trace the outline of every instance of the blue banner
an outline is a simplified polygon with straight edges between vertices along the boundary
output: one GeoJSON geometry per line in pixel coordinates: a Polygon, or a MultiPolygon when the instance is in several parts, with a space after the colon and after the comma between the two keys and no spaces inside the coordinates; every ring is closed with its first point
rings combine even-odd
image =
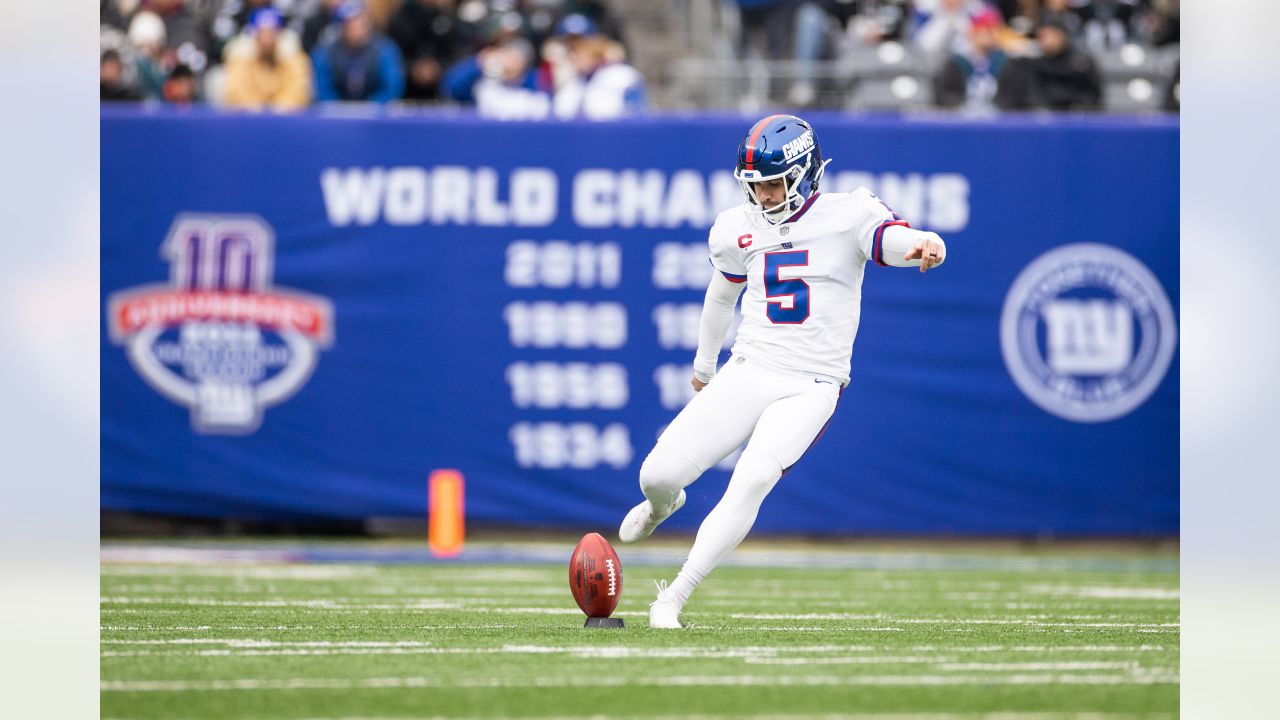
{"type": "MultiPolygon", "coordinates": [[[[250,519],[424,517],[430,470],[455,467],[465,474],[468,520],[610,532],[640,496],[636,471],[660,430],[686,402],[702,295],[709,276],[705,234],[717,212],[742,201],[731,172],[734,151],[752,117],[658,118],[610,123],[505,123],[458,116],[272,117],[102,109],[102,506],[111,509],[250,519]]],[[[916,227],[937,231],[948,241],[948,262],[935,272],[869,267],[849,386],[824,437],[774,489],[755,526],[766,533],[1169,534],[1178,532],[1178,128],[1175,120],[1047,119],[959,122],[814,116],[828,166],[824,192],[869,187],[916,227]]],[[[669,525],[692,530],[722,493],[734,456],[689,488],[689,503],[669,525]]]]}

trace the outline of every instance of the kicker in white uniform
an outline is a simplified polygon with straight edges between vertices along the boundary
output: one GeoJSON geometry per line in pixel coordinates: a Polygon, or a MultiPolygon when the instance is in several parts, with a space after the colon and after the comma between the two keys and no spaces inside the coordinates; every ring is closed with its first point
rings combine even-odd
{"type": "Polygon", "coordinates": [[[724,496],[702,523],[686,563],[670,587],[662,582],[650,612],[651,627],[680,628],[679,613],[698,584],[741,542],[753,525],[763,499],[780,479],[821,436],[849,377],[851,351],[859,323],[862,282],[866,263],[928,269],[943,263],[947,248],[938,234],[915,230],[867,189],[837,195],[818,192],[825,165],[816,136],[807,122],[790,115],[774,115],[758,121],[739,144],[736,172],[747,202],[720,214],[709,234],[710,260],[716,271],[708,288],[702,314],[692,384],[698,393],[668,426],[640,468],[640,485],[646,499],[629,511],[618,532],[623,543],[641,540],[685,503],[684,488],[750,438],[734,470],[724,496]],[[717,373],[716,362],[740,295],[743,316],[729,362],[717,373]]]}

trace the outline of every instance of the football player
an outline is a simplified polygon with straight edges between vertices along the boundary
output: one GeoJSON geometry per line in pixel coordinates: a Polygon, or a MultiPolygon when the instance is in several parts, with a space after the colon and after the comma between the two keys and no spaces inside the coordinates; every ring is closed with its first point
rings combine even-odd
{"type": "Polygon", "coordinates": [[[851,193],[819,193],[825,163],[813,128],[801,118],[774,114],[755,123],[738,146],[736,172],[747,202],[719,214],[709,234],[710,260],[715,269],[705,297],[691,382],[697,394],[664,431],[642,465],[638,482],[646,499],[628,512],[618,532],[622,542],[639,542],[686,502],[684,488],[750,438],[736,465],[724,496],[703,521],[684,566],[670,586],[662,580],[650,611],[651,628],[680,628],[679,613],[696,587],[749,533],[763,500],[779,480],[821,436],[849,379],[851,349],[859,323],[861,288],[866,263],[928,270],[944,263],[947,248],[937,233],[917,231],[865,187],[851,193]],[[743,289],[742,318],[730,360],[717,373],[717,358],[743,289]]]}

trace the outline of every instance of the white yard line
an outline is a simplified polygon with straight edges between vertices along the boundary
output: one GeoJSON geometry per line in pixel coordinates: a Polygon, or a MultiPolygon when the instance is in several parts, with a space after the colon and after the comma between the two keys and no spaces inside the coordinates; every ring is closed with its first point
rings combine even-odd
{"type": "MultiPolygon", "coordinates": [[[[1080,713],[941,713],[825,714],[739,714],[734,717],[748,720],[1136,720],[1162,720],[1174,718],[1172,713],[1130,714],[1085,712],[1080,713]]],[[[609,715],[576,716],[506,716],[492,717],[488,720],[528,720],[533,717],[542,720],[612,720],[609,715]]],[[[726,720],[724,715],[683,715],[661,715],[627,716],[629,720],[726,720]]],[[[304,720],[452,720],[443,716],[417,717],[412,718],[400,717],[341,716],[324,718],[308,718],[304,720]]],[[[109,717],[104,720],[115,720],[109,717]]]]}
{"type": "Polygon", "coordinates": [[[295,607],[334,610],[457,610],[465,608],[462,602],[439,599],[425,598],[399,603],[364,603],[347,598],[335,599],[328,598],[275,600],[228,600],[215,598],[146,596],[111,596],[99,598],[102,605],[159,604],[231,607],[295,607]]]}
{"type": "Polygon", "coordinates": [[[105,577],[207,577],[274,580],[279,579],[304,580],[344,580],[379,575],[379,569],[371,565],[344,565],[278,564],[272,565],[240,564],[220,564],[124,565],[107,562],[100,565],[100,574],[105,577]]]}
{"type": "Polygon", "coordinates": [[[743,658],[767,655],[811,653],[856,652],[869,652],[875,649],[869,646],[814,645],[810,646],[769,646],[711,647],[700,648],[678,647],[590,646],[506,645],[499,652],[539,654],[568,654],[575,657],[592,658],[743,658]]]}
{"type": "MultiPolygon", "coordinates": [[[[750,628],[752,632],[783,632],[787,633],[810,632],[816,632],[829,633],[832,629],[830,625],[824,626],[753,626],[750,628]]],[[[722,630],[731,629],[727,626],[715,625],[705,625],[699,624],[697,628],[708,630],[722,630]]]]}
{"type": "Polygon", "coordinates": [[[1136,599],[1177,601],[1181,598],[1179,589],[1118,586],[1084,586],[1062,585],[1034,585],[1027,588],[1025,592],[1055,596],[1107,599],[1136,599]]]}
{"type": "Polygon", "coordinates": [[[1133,671],[1138,669],[1138,663],[1130,661],[1107,661],[1095,662],[1082,661],[1078,662],[1039,662],[1007,663],[940,663],[937,668],[944,671],[998,671],[1002,672],[1025,671],[1066,671],[1089,670],[1126,670],[1133,671]]]}
{"type": "MultiPolygon", "coordinates": [[[[501,606],[498,600],[483,602],[434,598],[421,598],[400,603],[364,602],[349,598],[313,598],[278,600],[230,600],[204,597],[122,596],[107,596],[99,599],[102,605],[143,605],[166,604],[176,605],[279,608],[296,607],[326,610],[458,610],[481,613],[537,614],[552,615],[580,615],[580,610],[570,607],[501,606]]],[[[1049,622],[1039,617],[955,618],[900,618],[878,614],[834,613],[729,613],[728,618],[749,620],[789,620],[876,621],[876,626],[855,628],[864,631],[900,631],[899,625],[923,624],[946,625],[1025,625],[1039,627],[1089,628],[1145,628],[1150,629],[1179,628],[1181,623],[1083,622],[1049,622]]],[[[635,617],[648,616],[644,611],[620,611],[614,615],[635,617]]],[[[1101,616],[1064,616],[1088,619],[1101,616]]]]}
{"type": "Polygon", "coordinates": [[[937,654],[912,656],[876,656],[871,653],[898,649],[866,645],[832,645],[709,647],[701,648],[679,647],[590,646],[506,645],[499,647],[441,647],[429,641],[294,641],[250,638],[169,638],[165,639],[103,639],[102,647],[126,647],[131,649],[101,651],[101,657],[196,656],[202,657],[364,655],[413,655],[550,654],[589,659],[664,659],[677,658],[706,659],[742,659],[749,664],[798,665],[832,665],[932,663],[947,671],[962,670],[1037,671],[1074,670],[1134,669],[1137,662],[1079,661],[1048,663],[954,663],[956,654],[998,652],[1018,652],[1055,653],[1060,651],[1119,652],[1164,650],[1164,646],[1088,646],[1066,647],[1038,646],[995,646],[961,647],[915,646],[913,652],[937,654]]]}
{"type": "Polygon", "coordinates": [[[973,685],[1129,685],[1177,684],[1180,678],[1175,674],[1108,675],[1052,674],[989,675],[911,675],[839,676],[735,676],[601,677],[463,678],[440,680],[417,677],[354,679],[332,678],[140,681],[126,680],[104,681],[100,688],[105,692],[178,692],[244,690],[349,689],[473,688],[610,687],[634,686],[691,687],[793,686],[950,686],[973,685]]]}
{"type": "MultiPolygon", "coordinates": [[[[581,611],[572,607],[510,607],[498,605],[499,600],[483,602],[434,598],[422,598],[401,603],[373,602],[363,602],[348,598],[319,598],[268,600],[232,600],[202,597],[124,596],[106,596],[100,598],[101,605],[176,605],[221,607],[300,608],[341,611],[398,610],[460,610],[477,613],[535,614],[550,615],[582,615],[581,611]]],[[[644,611],[618,611],[613,616],[647,617],[648,613],[644,611]]],[[[129,612],[127,607],[113,612],[129,612]]]]}
{"type": "Polygon", "coordinates": [[[396,647],[380,648],[350,648],[293,648],[271,649],[237,649],[229,648],[200,650],[180,654],[176,653],[150,650],[134,651],[105,651],[99,654],[105,658],[164,657],[251,657],[276,656],[298,656],[409,655],[425,655],[458,654],[458,649],[429,648],[400,648],[396,647]]]}
{"type": "Polygon", "coordinates": [[[349,631],[366,629],[383,631],[388,630],[461,630],[523,628],[527,626],[511,623],[491,623],[487,624],[463,623],[412,625],[385,625],[381,624],[365,626],[344,623],[340,625],[319,626],[315,625],[284,626],[256,625],[250,626],[240,625],[212,626],[206,625],[194,626],[144,625],[104,625],[99,628],[102,632],[183,632],[206,631],[300,631],[333,630],[349,631]]]}
{"type": "MultiPolygon", "coordinates": [[[[629,646],[562,646],[508,645],[501,649],[485,648],[463,648],[453,650],[457,652],[562,653],[582,657],[614,658],[657,657],[750,657],[781,654],[870,653],[900,650],[896,647],[867,645],[752,646],[729,648],[641,648],[629,646]]],[[[437,643],[426,641],[297,641],[238,638],[183,637],[159,639],[102,639],[100,646],[195,646],[206,645],[242,648],[334,648],[438,647],[437,643]]],[[[905,649],[919,653],[973,654],[1002,652],[1023,653],[1109,653],[1164,652],[1172,649],[1168,645],[1121,646],[1117,645],[1090,645],[1068,646],[1033,645],[1005,646],[1001,645],[979,646],[919,645],[905,649]]],[[[378,629],[431,630],[470,629],[511,629],[517,625],[440,625],[436,626],[407,626],[378,629]]],[[[177,627],[118,627],[104,626],[104,630],[187,631],[212,630],[211,626],[177,627]]],[[[244,630],[267,631],[321,629],[313,626],[228,626],[219,630],[244,630]]],[[[796,630],[784,625],[778,630],[796,630]]]]}
{"type": "Polygon", "coordinates": [[[434,642],[410,641],[279,641],[259,639],[176,638],[151,640],[102,640],[101,645],[174,645],[217,644],[230,647],[251,648],[276,647],[318,647],[322,648],[341,647],[423,647],[436,646],[434,642]]]}
{"type": "Polygon", "coordinates": [[[803,613],[797,614],[775,613],[732,613],[728,616],[735,619],[760,620],[834,620],[847,621],[876,620],[887,623],[898,624],[986,625],[1025,625],[1051,627],[1104,627],[1127,628],[1179,628],[1181,623],[1134,623],[1120,622],[1066,623],[1046,622],[1040,619],[1022,618],[897,618],[889,616],[841,613],[803,613]]]}
{"type": "Polygon", "coordinates": [[[790,666],[813,665],[853,665],[876,664],[937,664],[954,659],[948,656],[905,656],[901,657],[887,656],[838,656],[816,657],[782,657],[763,656],[744,658],[745,664],[762,665],[779,665],[790,666]]]}
{"type": "Polygon", "coordinates": [[[361,641],[336,642],[316,641],[279,641],[252,639],[177,638],[164,640],[137,640],[103,641],[102,645],[123,646],[176,646],[184,648],[217,645],[222,647],[175,652],[171,650],[108,650],[101,652],[102,657],[191,656],[209,657],[226,656],[275,656],[451,654],[473,655],[490,654],[552,654],[589,659],[756,658],[781,654],[870,652],[875,649],[869,646],[843,646],[833,645],[780,647],[752,646],[729,648],[646,648],[626,646],[576,646],[506,645],[500,648],[470,647],[439,647],[430,642],[399,641],[395,642],[361,641]]]}
{"type": "MultiPolygon", "coordinates": [[[[879,652],[898,649],[890,646],[833,644],[801,645],[710,646],[701,648],[679,647],[660,648],[624,646],[507,644],[500,648],[456,648],[460,651],[523,653],[562,653],[597,657],[630,656],[679,657],[713,655],[719,657],[731,653],[747,656],[762,654],[794,654],[879,652]]],[[[228,638],[189,637],[157,639],[103,639],[101,645],[196,645],[211,644],[249,648],[296,647],[439,647],[438,643],[430,641],[398,641],[385,640],[331,641],[277,640],[258,638],[228,638]]],[[[976,653],[1003,652],[1140,652],[1163,651],[1169,648],[1162,645],[1124,646],[1114,645],[1054,646],[1050,645],[1025,645],[1011,646],[997,645],[975,646],[917,645],[908,649],[915,652],[976,653]]]]}
{"type": "Polygon", "coordinates": [[[1009,646],[993,645],[989,646],[914,646],[911,650],[915,652],[940,651],[959,653],[1012,652],[1052,653],[1057,652],[1095,652],[1099,653],[1118,652],[1160,652],[1172,649],[1167,646],[1159,645],[1124,646],[1114,645],[1081,645],[1077,646],[1047,645],[1029,645],[1009,646]]]}

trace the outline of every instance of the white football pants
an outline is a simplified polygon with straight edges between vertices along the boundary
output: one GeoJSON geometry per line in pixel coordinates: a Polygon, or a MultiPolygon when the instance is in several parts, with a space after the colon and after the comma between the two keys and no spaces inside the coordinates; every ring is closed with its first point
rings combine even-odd
{"type": "Polygon", "coordinates": [[[672,587],[682,603],[707,574],[743,540],[754,523],[763,500],[779,480],[820,437],[835,408],[842,386],[829,377],[776,370],[736,354],[669,424],[642,465],[639,478],[642,491],[655,507],[664,507],[673,502],[680,491],[750,438],[736,465],[724,495],[702,523],[686,563],[672,587]]]}

